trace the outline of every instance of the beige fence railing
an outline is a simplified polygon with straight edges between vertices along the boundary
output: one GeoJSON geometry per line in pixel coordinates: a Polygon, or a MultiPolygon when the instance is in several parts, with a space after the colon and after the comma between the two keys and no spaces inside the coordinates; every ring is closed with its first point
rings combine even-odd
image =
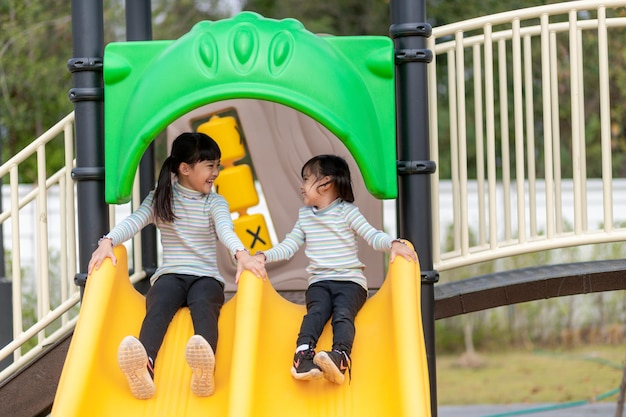
{"type": "Polygon", "coordinates": [[[0,373],[1,380],[41,351],[43,347],[55,340],[74,326],[78,311],[75,307],[79,300],[79,294],[73,280],[76,270],[76,230],[74,194],[74,183],[71,177],[74,144],[73,140],[74,116],[72,112],[39,138],[34,141],[0,167],[0,177],[4,186],[10,189],[10,204],[4,205],[0,218],[4,235],[11,235],[11,246],[5,249],[10,253],[10,269],[7,273],[12,289],[13,341],[0,349],[0,360],[13,355],[13,363],[0,373]],[[64,150],[63,167],[51,176],[47,177],[48,164],[46,158],[46,149],[52,146],[58,146],[64,150]],[[25,161],[36,159],[29,167],[36,166],[36,183],[29,185],[20,184],[20,167],[25,167],[25,161]],[[55,217],[50,217],[49,195],[54,189],[57,196],[55,217]],[[32,245],[25,247],[23,237],[27,233],[31,238],[32,245]],[[54,230],[59,233],[49,233],[51,221],[58,222],[54,230]],[[59,252],[50,249],[55,247],[59,252]]]}
{"type": "MultiPolygon", "coordinates": [[[[440,217],[442,208],[437,192],[433,197],[434,228],[434,258],[435,268],[440,271],[514,255],[571,246],[626,240],[626,229],[618,226],[626,217],[615,205],[614,173],[618,167],[612,165],[613,122],[611,116],[610,92],[620,87],[612,83],[615,73],[624,71],[624,60],[618,56],[622,42],[608,42],[626,37],[626,1],[607,0],[566,2],[492,15],[434,28],[428,46],[434,53],[434,61],[429,67],[429,109],[431,140],[431,158],[438,162],[438,175],[433,176],[433,190],[439,190],[442,175],[449,175],[452,183],[453,222],[445,224],[440,217]],[[589,223],[588,189],[593,181],[602,183],[601,205],[603,212],[601,222],[589,223]],[[599,143],[600,155],[587,155],[593,141],[599,143]],[[593,166],[598,178],[588,178],[588,168],[593,166]],[[444,248],[449,228],[452,244],[444,248]],[[571,209],[574,213],[569,221],[564,215],[571,209]],[[611,58],[622,64],[611,65],[611,58]]],[[[623,103],[617,103],[612,111],[619,111],[623,103]]]]}
{"type": "MultiPolygon", "coordinates": [[[[0,220],[4,236],[10,237],[10,246],[5,247],[11,268],[6,272],[11,283],[13,340],[0,348],[0,360],[10,357],[12,363],[0,372],[0,382],[38,354],[46,347],[74,328],[79,312],[80,292],[74,281],[78,266],[75,184],[71,176],[74,160],[74,113],[71,113],[0,167],[3,190],[9,189],[9,204],[3,204],[0,220]],[[63,149],[63,166],[47,178],[47,174],[53,165],[46,157],[46,150],[52,148],[63,149]],[[24,185],[20,175],[20,169],[26,170],[35,167],[36,183],[24,185]]],[[[128,244],[132,247],[131,263],[137,271],[130,279],[135,282],[146,276],[141,267],[140,235],[128,244]]],[[[117,212],[129,212],[129,206],[110,206],[110,222],[114,225],[117,212]]],[[[136,204],[139,198],[137,185],[132,200],[136,204]]]]}

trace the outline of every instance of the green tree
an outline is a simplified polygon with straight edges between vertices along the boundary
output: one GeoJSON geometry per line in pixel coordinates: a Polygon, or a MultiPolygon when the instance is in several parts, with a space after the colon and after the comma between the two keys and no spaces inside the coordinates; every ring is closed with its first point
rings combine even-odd
{"type": "MultiPolygon", "coordinates": [[[[73,56],[72,43],[71,2],[64,0],[26,1],[0,0],[0,102],[0,146],[2,150],[2,162],[9,159],[73,110],[73,105],[68,98],[68,92],[73,86],[73,78],[67,67],[68,60],[73,56]]],[[[176,39],[190,30],[195,23],[202,20],[214,20],[227,17],[229,10],[218,0],[202,3],[191,0],[161,0],[152,2],[153,39],[176,39]]],[[[125,2],[121,0],[104,0],[104,43],[125,40],[125,2]]],[[[60,144],[51,144],[46,150],[48,175],[63,166],[63,150],[60,144]]],[[[36,179],[35,158],[31,158],[20,166],[20,182],[32,182],[36,179]]]]}
{"type": "Polygon", "coordinates": [[[242,9],[256,12],[266,17],[275,19],[294,18],[302,22],[308,30],[314,33],[337,35],[387,35],[389,31],[389,2],[384,0],[349,0],[327,1],[287,0],[248,0],[242,9]]]}
{"type": "MultiPolygon", "coordinates": [[[[44,2],[23,1],[0,1],[0,24],[2,31],[0,38],[0,134],[3,162],[13,155],[71,111],[73,107],[66,96],[71,86],[71,77],[66,68],[67,61],[71,54],[71,24],[70,3],[62,0],[51,0],[44,2]]],[[[47,149],[47,157],[51,160],[62,161],[63,149],[47,149]]],[[[22,178],[32,180],[34,173],[32,166],[34,161],[19,173],[22,178]]],[[[61,167],[59,162],[55,168],[61,167]]]]}

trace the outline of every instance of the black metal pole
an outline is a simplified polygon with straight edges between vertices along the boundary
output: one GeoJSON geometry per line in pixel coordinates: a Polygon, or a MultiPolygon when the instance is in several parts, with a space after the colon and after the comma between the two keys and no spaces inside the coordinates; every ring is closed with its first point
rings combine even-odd
{"type": "Polygon", "coordinates": [[[438,279],[438,273],[433,270],[431,193],[430,176],[436,169],[435,163],[430,160],[429,130],[428,125],[427,66],[432,59],[432,52],[426,49],[426,39],[431,35],[431,26],[426,22],[425,1],[400,0],[391,1],[391,10],[391,21],[390,34],[394,41],[396,60],[396,97],[397,115],[399,187],[397,205],[397,220],[399,235],[413,242],[419,257],[422,275],[421,292],[422,317],[430,382],[431,412],[433,417],[437,417],[437,406],[434,317],[434,285],[438,279]]]}
{"type": "Polygon", "coordinates": [[[77,183],[77,208],[78,232],[79,271],[75,278],[76,284],[80,286],[82,294],[86,282],[88,262],[97,245],[98,238],[108,231],[109,223],[108,207],[104,200],[104,153],[103,76],[102,71],[104,42],[103,25],[103,5],[101,0],[72,0],[72,19],[73,57],[68,62],[68,68],[74,78],[74,86],[69,93],[70,100],[74,103],[75,115],[75,134],[76,166],[72,171],[72,176],[77,183]]]}
{"type": "MultiPolygon", "coordinates": [[[[151,4],[150,0],[128,0],[126,3],[126,37],[128,41],[135,41],[152,40],[151,8],[151,4]]],[[[142,293],[146,293],[149,288],[149,279],[155,271],[157,267],[157,238],[156,227],[152,224],[143,229],[141,233],[142,241],[142,248],[141,246],[143,267],[146,272],[146,279],[136,284],[136,288],[142,293]]],[[[154,146],[152,143],[146,150],[140,162],[139,169],[139,176],[140,196],[142,200],[154,188],[155,182],[155,155],[154,146]]]]}
{"type": "MultiPolygon", "coordinates": [[[[3,229],[3,225],[4,224],[0,223],[0,280],[6,277],[5,261],[4,238],[3,229]]],[[[3,181],[0,177],[0,212],[4,211],[3,210],[3,181]]],[[[2,162],[2,139],[0,135],[0,166],[2,162]]]]}
{"type": "MultiPolygon", "coordinates": [[[[12,282],[6,276],[5,262],[4,243],[3,224],[0,222],[0,346],[5,346],[13,340],[13,321],[12,298],[12,282]]],[[[11,355],[0,361],[0,370],[3,370],[13,362],[13,356],[11,355]]],[[[2,188],[3,182],[0,177],[0,212],[3,212],[3,206],[2,199],[3,197],[2,188]]],[[[2,160],[2,146],[0,137],[0,163],[2,160]]]]}
{"type": "MultiPolygon", "coordinates": [[[[7,346],[13,339],[13,315],[12,306],[13,308],[12,299],[12,282],[3,275],[0,278],[0,312],[1,316],[0,323],[0,346],[7,346]]],[[[9,366],[13,361],[13,355],[9,355],[9,356],[0,361],[0,371],[9,366]]]]}

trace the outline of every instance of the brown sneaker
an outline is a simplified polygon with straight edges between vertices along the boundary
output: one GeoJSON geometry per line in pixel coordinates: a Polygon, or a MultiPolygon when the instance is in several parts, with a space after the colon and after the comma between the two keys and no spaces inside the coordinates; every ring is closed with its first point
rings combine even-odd
{"type": "Polygon", "coordinates": [[[132,336],[127,336],[121,341],[118,351],[118,363],[127,380],[133,396],[138,399],[148,399],[154,396],[155,392],[155,386],[153,378],[152,365],[148,357],[145,349],[142,343],[136,338],[132,336]]]}
{"type": "Polygon", "coordinates": [[[194,335],[189,339],[186,349],[185,356],[188,364],[192,370],[191,390],[196,396],[204,397],[212,395],[215,388],[214,374],[215,362],[215,358],[213,350],[208,342],[201,335],[194,335]]]}

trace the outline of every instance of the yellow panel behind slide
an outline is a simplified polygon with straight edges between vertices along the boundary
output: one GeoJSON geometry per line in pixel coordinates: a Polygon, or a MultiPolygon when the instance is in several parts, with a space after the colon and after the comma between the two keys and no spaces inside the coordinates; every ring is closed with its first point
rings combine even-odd
{"type": "MultiPolygon", "coordinates": [[[[251,416],[395,416],[430,416],[429,383],[420,309],[420,273],[418,264],[399,258],[392,264],[382,288],[366,302],[356,319],[357,334],[352,354],[352,379],[339,386],[326,381],[296,381],[289,375],[296,337],[306,308],[283,299],[267,280],[263,281],[248,273],[242,274],[237,294],[223,306],[219,324],[219,340],[216,355],[216,391],[211,397],[199,398],[192,394],[190,388],[191,372],[184,359],[185,345],[194,332],[187,307],[178,312],[169,328],[155,366],[156,395],[150,400],[138,400],[133,397],[117,364],[117,351],[120,341],[127,335],[138,335],[145,312],[145,298],[130,285],[125,246],[115,248],[118,262],[115,268],[109,260],[87,280],[80,316],[69,349],[52,410],[52,417],[147,416],[179,417],[210,416],[246,417],[251,416]]],[[[328,350],[331,344],[331,327],[326,326],[317,349],[328,350]]]]}

